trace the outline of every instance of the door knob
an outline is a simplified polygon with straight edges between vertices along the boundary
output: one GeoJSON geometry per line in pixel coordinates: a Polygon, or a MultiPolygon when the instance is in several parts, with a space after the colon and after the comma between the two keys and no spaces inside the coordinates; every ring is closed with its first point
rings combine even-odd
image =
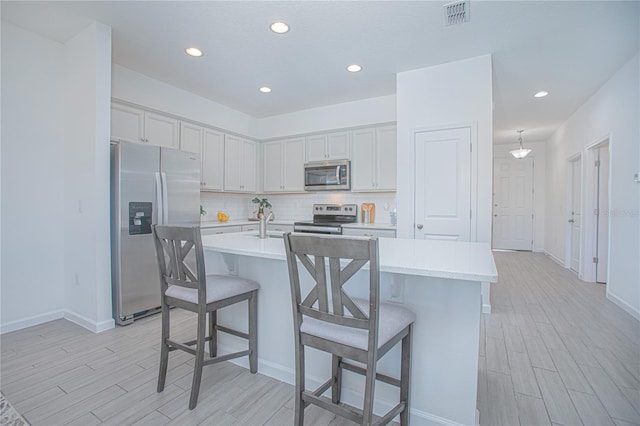
{"type": "Polygon", "coordinates": [[[574,219],[569,219],[568,222],[570,223],[574,223],[574,219]]]}
{"type": "Polygon", "coordinates": [[[422,224],[418,224],[416,225],[417,229],[421,230],[422,228],[423,230],[423,226],[422,224]]]}
{"type": "Polygon", "coordinates": [[[495,214],[492,216],[496,217],[499,215],[495,214]]]}

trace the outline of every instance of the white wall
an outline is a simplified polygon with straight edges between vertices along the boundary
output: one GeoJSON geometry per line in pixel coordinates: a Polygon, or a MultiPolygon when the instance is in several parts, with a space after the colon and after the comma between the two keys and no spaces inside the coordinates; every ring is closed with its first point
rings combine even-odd
{"type": "Polygon", "coordinates": [[[210,100],[167,84],[147,76],[118,65],[113,64],[112,73],[112,97],[167,113],[186,118],[231,132],[255,138],[259,137],[253,132],[255,118],[210,100]]]}
{"type": "Polygon", "coordinates": [[[477,185],[477,198],[475,213],[477,237],[471,239],[480,242],[491,242],[492,161],[493,143],[492,86],[492,69],[491,56],[487,55],[469,59],[397,74],[397,101],[398,150],[397,166],[398,236],[409,238],[413,238],[414,208],[414,148],[412,136],[415,129],[427,128],[464,123],[474,123],[477,127],[477,134],[472,136],[477,157],[477,174],[471,178],[477,185]]]}
{"type": "Polygon", "coordinates": [[[64,190],[64,226],[65,304],[68,318],[94,331],[99,331],[115,326],[111,314],[110,228],[110,150],[109,145],[110,135],[111,29],[103,24],[93,23],[68,41],[65,45],[65,93],[64,190]]]}
{"type": "Polygon", "coordinates": [[[263,140],[343,128],[371,125],[396,121],[396,95],[385,96],[326,106],[256,120],[255,134],[263,140]]]}
{"type": "Polygon", "coordinates": [[[2,25],[2,97],[2,180],[1,194],[2,200],[2,287],[0,328],[4,332],[61,317],[64,306],[63,267],[65,254],[61,248],[64,240],[63,217],[63,198],[64,170],[63,163],[63,136],[64,65],[62,45],[21,29],[3,20],[2,25]]]}
{"type": "MultiPolygon", "coordinates": [[[[533,150],[528,156],[533,157],[534,165],[534,171],[533,184],[534,188],[533,201],[534,226],[533,233],[534,246],[533,250],[537,252],[544,252],[545,222],[545,203],[546,181],[546,142],[530,142],[525,139],[524,146],[533,150]]],[[[493,158],[513,158],[508,152],[519,147],[518,143],[508,144],[494,145],[493,158]]],[[[514,139],[517,137],[514,131],[514,139]]]]}
{"type": "MultiPolygon", "coordinates": [[[[639,101],[639,81],[640,77],[639,58],[637,54],[626,64],[562,125],[547,142],[547,192],[545,250],[552,256],[562,261],[565,257],[565,239],[567,223],[566,210],[566,189],[568,184],[566,173],[569,157],[581,153],[586,157],[586,147],[610,135],[610,187],[609,234],[610,241],[609,264],[609,276],[606,296],[640,319],[640,272],[638,259],[640,251],[640,184],[633,182],[633,174],[638,172],[640,136],[638,126],[640,114],[639,101]]],[[[583,204],[582,217],[586,218],[588,207],[583,204]]],[[[583,201],[591,189],[583,187],[583,201]]]]}

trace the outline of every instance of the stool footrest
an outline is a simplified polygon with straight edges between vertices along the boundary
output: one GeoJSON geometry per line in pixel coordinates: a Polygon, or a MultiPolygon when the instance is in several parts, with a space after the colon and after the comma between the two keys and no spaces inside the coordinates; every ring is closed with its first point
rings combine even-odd
{"type": "MultiPolygon", "coordinates": [[[[343,369],[357,373],[362,375],[366,375],[366,369],[356,365],[341,361],[339,365],[343,369]]],[[[385,383],[396,386],[400,387],[400,380],[390,376],[380,373],[376,373],[376,379],[385,383]]]]}
{"type": "Polygon", "coordinates": [[[215,328],[218,331],[233,335],[239,337],[243,338],[248,339],[249,337],[248,333],[241,332],[221,325],[216,325],[215,328]]]}

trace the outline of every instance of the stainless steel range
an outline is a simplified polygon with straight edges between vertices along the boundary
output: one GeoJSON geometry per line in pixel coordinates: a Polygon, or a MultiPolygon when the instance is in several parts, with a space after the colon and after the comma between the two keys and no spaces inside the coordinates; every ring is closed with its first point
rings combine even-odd
{"type": "Polygon", "coordinates": [[[342,234],[342,224],[349,223],[353,223],[357,221],[357,204],[314,204],[313,209],[313,221],[294,222],[294,232],[318,233],[325,234],[342,234]]]}

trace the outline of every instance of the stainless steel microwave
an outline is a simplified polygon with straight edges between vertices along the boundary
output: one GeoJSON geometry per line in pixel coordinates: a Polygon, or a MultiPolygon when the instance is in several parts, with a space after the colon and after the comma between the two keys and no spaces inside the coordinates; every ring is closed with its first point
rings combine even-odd
{"type": "Polygon", "coordinates": [[[304,167],[305,190],[310,191],[343,190],[350,190],[351,186],[350,173],[350,160],[333,160],[335,161],[317,162],[306,163],[304,167]]]}

